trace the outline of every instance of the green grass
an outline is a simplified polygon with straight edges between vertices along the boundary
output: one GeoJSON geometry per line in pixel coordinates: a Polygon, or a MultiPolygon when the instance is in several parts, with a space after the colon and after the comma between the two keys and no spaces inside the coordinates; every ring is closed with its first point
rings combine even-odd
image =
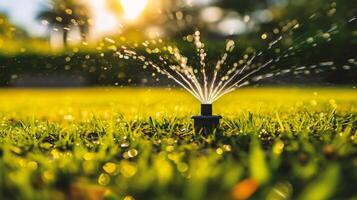
{"type": "Polygon", "coordinates": [[[221,131],[205,136],[193,133],[190,116],[199,113],[199,103],[183,91],[163,89],[126,89],[98,88],[92,89],[49,90],[24,90],[4,89],[0,90],[0,199],[187,199],[315,199],[356,199],[355,185],[357,181],[357,146],[356,133],[357,93],[355,89],[333,88],[277,88],[243,89],[226,96],[214,104],[214,112],[222,115],[221,131]]]}

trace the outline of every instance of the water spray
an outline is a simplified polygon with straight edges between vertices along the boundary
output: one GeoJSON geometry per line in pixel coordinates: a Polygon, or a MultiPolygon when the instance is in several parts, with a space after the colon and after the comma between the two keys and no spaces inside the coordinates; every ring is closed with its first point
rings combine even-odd
{"type": "Polygon", "coordinates": [[[194,121],[194,127],[195,133],[201,133],[205,135],[207,135],[212,134],[218,127],[219,129],[219,122],[222,117],[218,115],[212,115],[212,104],[201,104],[201,115],[197,116],[193,116],[192,118],[194,121]]]}
{"type": "MultiPolygon", "coordinates": [[[[313,38],[320,38],[321,34],[319,33],[305,40],[292,45],[276,54],[272,54],[268,51],[259,51],[257,50],[247,51],[241,59],[229,60],[228,57],[233,54],[235,47],[235,43],[232,39],[227,41],[225,51],[215,65],[210,66],[206,61],[207,54],[204,47],[207,46],[201,41],[200,32],[196,31],[194,34],[190,35],[194,38],[193,42],[199,59],[199,64],[191,66],[188,61],[188,57],[185,57],[177,47],[169,45],[163,45],[161,40],[146,41],[141,44],[147,50],[142,52],[136,52],[134,47],[121,46],[120,51],[116,52],[120,58],[131,59],[142,62],[145,69],[148,65],[159,74],[164,75],[176,83],[187,91],[199,101],[201,102],[201,115],[197,116],[193,116],[195,132],[207,135],[212,133],[219,127],[220,115],[212,115],[212,103],[216,101],[223,96],[239,88],[256,83],[264,79],[268,79],[277,76],[281,76],[289,73],[294,75],[301,74],[319,73],[329,65],[331,70],[335,70],[334,62],[322,62],[318,64],[300,66],[287,64],[286,60],[291,57],[296,55],[302,45],[307,45],[318,46],[313,38]],[[165,54],[153,53],[155,52],[165,52],[165,54]]],[[[283,34],[278,38],[270,42],[266,50],[275,49],[275,45],[280,45],[284,39],[283,34]]],[[[337,28],[332,28],[325,32],[323,38],[331,40],[330,36],[337,28]]],[[[346,70],[351,68],[351,65],[356,65],[356,60],[351,58],[348,65],[343,66],[346,70]]],[[[291,30],[301,27],[298,22],[291,30]]]]}

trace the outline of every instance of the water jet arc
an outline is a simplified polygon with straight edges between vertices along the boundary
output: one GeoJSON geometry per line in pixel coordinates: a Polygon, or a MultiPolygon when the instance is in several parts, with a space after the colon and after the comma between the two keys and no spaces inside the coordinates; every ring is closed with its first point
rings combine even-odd
{"type": "Polygon", "coordinates": [[[201,115],[199,116],[193,116],[192,118],[194,121],[194,127],[195,133],[201,133],[205,135],[208,135],[213,133],[219,126],[219,122],[222,117],[218,115],[212,115],[212,104],[201,104],[201,115]]]}

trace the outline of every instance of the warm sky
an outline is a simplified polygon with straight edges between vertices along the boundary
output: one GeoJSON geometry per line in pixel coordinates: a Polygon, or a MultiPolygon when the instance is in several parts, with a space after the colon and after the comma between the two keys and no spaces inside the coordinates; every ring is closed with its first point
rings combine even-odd
{"type": "MultiPolygon", "coordinates": [[[[23,28],[31,34],[35,36],[40,36],[46,34],[46,27],[42,25],[36,18],[38,12],[48,6],[48,0],[0,0],[0,12],[3,12],[7,14],[11,21],[11,22],[16,24],[23,28]]],[[[95,22],[93,29],[93,34],[98,36],[115,31],[121,27],[121,23],[119,19],[112,12],[108,12],[107,5],[105,0],[85,0],[89,6],[90,10],[92,14],[92,18],[95,22]]],[[[141,12],[145,7],[148,4],[149,0],[117,0],[121,2],[125,12],[126,17],[122,20],[127,20],[132,21],[139,16],[141,12]]],[[[188,5],[193,4],[202,5],[206,5],[216,0],[183,0],[188,5]]]]}
{"type": "MultiPolygon", "coordinates": [[[[31,34],[36,36],[40,36],[46,34],[46,27],[39,22],[36,18],[39,11],[47,7],[48,3],[48,0],[0,0],[0,12],[5,12],[8,16],[12,22],[22,27],[31,34]]],[[[90,9],[94,14],[93,19],[98,22],[94,25],[94,34],[99,35],[105,32],[110,32],[119,27],[119,21],[115,17],[106,10],[105,0],[86,0],[86,1],[90,7],[90,9]]]]}

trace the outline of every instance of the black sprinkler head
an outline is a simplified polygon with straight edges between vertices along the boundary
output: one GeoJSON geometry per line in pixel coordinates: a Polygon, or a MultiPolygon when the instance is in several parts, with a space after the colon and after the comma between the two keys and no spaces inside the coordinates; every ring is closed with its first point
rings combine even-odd
{"type": "Polygon", "coordinates": [[[213,131],[219,127],[219,122],[222,117],[217,115],[212,115],[212,104],[201,104],[201,115],[199,116],[193,116],[192,119],[194,119],[194,125],[195,133],[203,133],[204,135],[208,135],[212,133],[213,133],[213,131]]]}

